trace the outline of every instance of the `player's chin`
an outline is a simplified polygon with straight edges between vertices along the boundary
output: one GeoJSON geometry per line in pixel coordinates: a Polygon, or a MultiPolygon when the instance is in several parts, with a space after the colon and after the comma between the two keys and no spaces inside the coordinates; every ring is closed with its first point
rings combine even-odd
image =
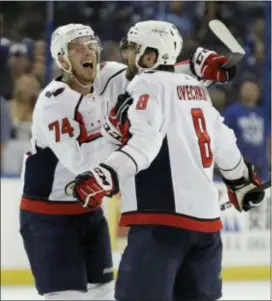
{"type": "Polygon", "coordinates": [[[84,70],[83,74],[82,72],[83,77],[86,82],[91,82],[95,80],[96,76],[96,71],[94,69],[90,69],[88,70],[84,70]]]}

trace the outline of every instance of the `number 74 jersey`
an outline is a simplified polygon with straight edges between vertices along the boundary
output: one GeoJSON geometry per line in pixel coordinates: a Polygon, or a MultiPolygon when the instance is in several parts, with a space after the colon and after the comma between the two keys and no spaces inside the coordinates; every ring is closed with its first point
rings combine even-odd
{"type": "Polygon", "coordinates": [[[67,84],[61,81],[61,79],[56,79],[51,82],[41,93],[36,104],[33,116],[32,135],[32,150],[25,155],[22,175],[23,189],[23,195],[21,203],[21,208],[25,210],[32,211],[44,214],[79,214],[90,211],[86,208],[83,208],[76,200],[73,196],[65,194],[65,188],[68,183],[74,180],[75,176],[87,170],[105,158],[114,148],[102,138],[100,132],[101,126],[104,122],[104,118],[106,114],[107,101],[101,98],[97,91],[84,96],[71,89],[67,84]]]}
{"type": "Polygon", "coordinates": [[[236,139],[232,130],[223,123],[223,119],[213,106],[206,88],[198,81],[187,75],[160,71],[141,73],[127,86],[127,91],[134,100],[128,111],[128,119],[129,123],[128,132],[129,140],[121,149],[116,151],[107,158],[106,163],[111,166],[117,171],[120,181],[120,189],[122,196],[122,207],[121,226],[137,224],[160,224],[206,232],[215,232],[221,229],[220,212],[218,201],[218,193],[213,181],[213,171],[215,161],[227,178],[238,178],[242,176],[245,167],[241,154],[236,145],[236,139]]]}

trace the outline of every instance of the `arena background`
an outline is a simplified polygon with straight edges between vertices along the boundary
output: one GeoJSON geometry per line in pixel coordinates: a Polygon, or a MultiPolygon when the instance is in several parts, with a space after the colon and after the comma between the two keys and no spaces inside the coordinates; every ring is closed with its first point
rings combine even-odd
{"type": "MultiPolygon", "coordinates": [[[[131,1],[109,2],[82,1],[78,2],[8,2],[0,2],[1,37],[0,58],[1,131],[1,285],[33,284],[33,280],[19,234],[18,211],[20,196],[20,182],[19,178],[22,154],[28,149],[32,112],[39,90],[59,73],[51,59],[48,45],[52,31],[59,25],[78,22],[91,25],[100,37],[103,47],[102,60],[122,61],[119,51],[119,42],[132,24],[140,20],[154,19],[172,21],[180,30],[184,40],[184,48],[179,59],[187,59],[198,45],[226,54],[227,51],[208,29],[208,21],[216,18],[222,20],[232,31],[246,51],[246,57],[239,63],[237,75],[231,83],[224,85],[214,85],[209,89],[215,107],[225,116],[230,125],[236,130],[237,124],[245,124],[239,142],[245,157],[254,157],[254,162],[264,179],[270,178],[270,154],[271,86],[271,3],[263,1],[250,2],[246,1],[201,1],[163,2],[145,1],[135,2],[131,1]],[[231,122],[236,117],[236,126],[231,122]],[[249,98],[251,102],[250,109],[248,103],[249,98]]],[[[249,213],[239,214],[231,208],[222,214],[224,225],[223,235],[224,245],[224,262],[223,279],[228,280],[268,280],[270,276],[270,250],[271,208],[270,191],[267,191],[265,204],[249,213]]],[[[104,203],[109,222],[116,267],[122,250],[126,243],[126,229],[118,229],[119,207],[119,200],[110,200],[104,203]]],[[[215,175],[216,184],[219,190],[220,202],[227,201],[225,187],[215,175]]]]}

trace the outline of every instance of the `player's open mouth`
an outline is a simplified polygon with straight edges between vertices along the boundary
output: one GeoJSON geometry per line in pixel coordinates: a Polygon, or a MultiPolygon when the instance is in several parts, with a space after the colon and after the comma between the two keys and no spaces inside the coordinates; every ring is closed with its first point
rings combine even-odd
{"type": "Polygon", "coordinates": [[[93,62],[88,61],[90,62],[85,62],[81,64],[82,66],[83,67],[89,69],[93,69],[93,62]]]}

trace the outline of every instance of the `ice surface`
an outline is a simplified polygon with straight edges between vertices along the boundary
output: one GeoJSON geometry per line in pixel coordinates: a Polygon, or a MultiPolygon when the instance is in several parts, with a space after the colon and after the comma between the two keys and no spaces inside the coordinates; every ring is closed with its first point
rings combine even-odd
{"type": "MultiPolygon", "coordinates": [[[[254,301],[261,300],[271,300],[271,285],[269,281],[265,282],[225,282],[223,288],[223,296],[221,300],[256,300],[254,301]]],[[[30,287],[22,286],[23,287],[15,286],[2,286],[1,289],[1,300],[44,300],[43,296],[39,296],[36,292],[34,287],[30,287]]]]}

